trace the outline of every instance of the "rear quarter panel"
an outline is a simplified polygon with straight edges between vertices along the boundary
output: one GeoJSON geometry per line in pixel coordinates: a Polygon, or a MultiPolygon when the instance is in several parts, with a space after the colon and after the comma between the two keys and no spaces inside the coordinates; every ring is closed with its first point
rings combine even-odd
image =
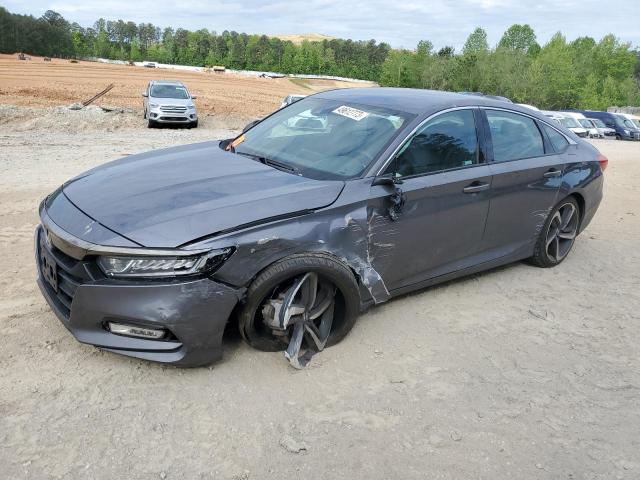
{"type": "Polygon", "coordinates": [[[581,140],[576,146],[571,147],[575,153],[568,155],[568,162],[565,169],[560,190],[560,199],[572,194],[577,195],[582,205],[580,231],[584,230],[592,220],[603,197],[604,176],[598,161],[598,150],[590,144],[581,140]]]}

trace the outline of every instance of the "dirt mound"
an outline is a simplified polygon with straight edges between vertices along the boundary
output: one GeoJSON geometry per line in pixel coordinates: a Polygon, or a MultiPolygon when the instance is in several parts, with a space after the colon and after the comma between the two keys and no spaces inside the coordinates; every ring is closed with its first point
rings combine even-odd
{"type": "MultiPolygon", "coordinates": [[[[100,107],[92,105],[77,110],[75,105],[50,107],[45,108],[8,105],[0,105],[0,126],[5,133],[15,132],[38,131],[76,133],[96,131],[101,132],[112,132],[127,129],[138,129],[146,127],[146,122],[143,118],[141,112],[125,107],[110,106],[100,107]]],[[[200,127],[212,129],[228,129],[235,130],[240,129],[255,117],[222,114],[218,115],[205,114],[199,118],[200,127]]]]}
{"type": "Polygon", "coordinates": [[[62,106],[46,108],[24,107],[5,105],[0,105],[0,125],[4,130],[17,132],[34,130],[55,131],[64,131],[70,133],[75,133],[93,130],[113,131],[125,128],[133,128],[141,124],[141,116],[130,109],[124,108],[118,108],[111,111],[105,111],[97,106],[90,106],[77,110],[71,109],[67,106],[62,106]]]}

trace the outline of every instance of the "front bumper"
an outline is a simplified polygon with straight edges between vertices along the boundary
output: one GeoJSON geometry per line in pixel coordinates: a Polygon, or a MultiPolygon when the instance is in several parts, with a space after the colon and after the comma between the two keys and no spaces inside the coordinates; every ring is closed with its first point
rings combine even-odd
{"type": "Polygon", "coordinates": [[[57,237],[54,242],[46,241],[52,232],[39,225],[35,233],[35,250],[38,275],[37,282],[43,295],[59,319],[78,341],[120,354],[185,367],[191,367],[209,364],[222,357],[222,336],[228,320],[240,297],[240,291],[207,278],[177,281],[126,281],[110,279],[101,274],[90,255],[82,259],[72,258],[56,247],[61,240],[57,237]],[[106,326],[109,321],[151,328],[164,328],[172,334],[165,340],[154,340],[130,337],[114,334],[107,330],[106,326]],[[44,268],[54,268],[57,282],[49,281],[52,273],[44,272],[44,268]],[[54,265],[44,264],[53,259],[54,265]],[[46,253],[48,260],[42,260],[46,253]]]}
{"type": "Polygon", "coordinates": [[[188,124],[196,122],[198,120],[197,111],[187,109],[184,111],[178,111],[173,109],[163,110],[162,107],[149,109],[149,118],[157,123],[174,124],[188,124]]]}

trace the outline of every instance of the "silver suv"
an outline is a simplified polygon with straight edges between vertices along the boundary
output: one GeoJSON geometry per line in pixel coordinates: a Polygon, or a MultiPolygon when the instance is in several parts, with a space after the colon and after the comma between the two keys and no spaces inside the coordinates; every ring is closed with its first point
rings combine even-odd
{"type": "Polygon", "coordinates": [[[150,81],[145,92],[141,93],[144,98],[143,102],[144,116],[148,123],[148,127],[152,128],[160,124],[185,124],[190,128],[198,126],[198,118],[196,108],[193,101],[197,98],[190,94],[186,87],[182,82],[176,81],[150,81]]]}

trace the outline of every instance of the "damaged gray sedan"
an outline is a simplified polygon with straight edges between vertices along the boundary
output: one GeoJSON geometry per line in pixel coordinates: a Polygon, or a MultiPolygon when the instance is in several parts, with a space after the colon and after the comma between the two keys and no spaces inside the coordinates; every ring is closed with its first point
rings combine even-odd
{"type": "Polygon", "coordinates": [[[293,367],[305,367],[312,355],[345,338],[363,309],[409,291],[523,259],[541,267],[554,267],[566,258],[580,232],[590,223],[602,198],[603,171],[608,161],[592,146],[533,110],[485,98],[431,91],[378,88],[337,90],[310,96],[272,114],[236,138],[182,146],[136,155],[103,165],[70,180],[42,201],[35,243],[39,287],[56,315],[78,340],[120,354],[182,366],[206,365],[221,357],[223,332],[228,323],[238,324],[242,336],[252,347],[269,351],[283,350],[293,367]]]}

